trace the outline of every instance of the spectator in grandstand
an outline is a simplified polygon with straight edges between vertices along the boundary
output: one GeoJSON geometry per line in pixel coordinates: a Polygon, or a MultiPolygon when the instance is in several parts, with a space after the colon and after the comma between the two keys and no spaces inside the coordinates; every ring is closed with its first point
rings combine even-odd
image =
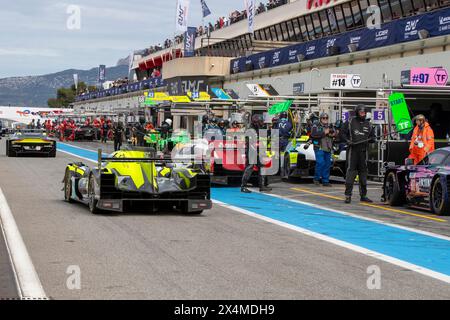
{"type": "Polygon", "coordinates": [[[155,68],[152,73],[151,76],[153,78],[157,78],[161,76],[161,73],[159,69],[157,68],[155,68]]]}

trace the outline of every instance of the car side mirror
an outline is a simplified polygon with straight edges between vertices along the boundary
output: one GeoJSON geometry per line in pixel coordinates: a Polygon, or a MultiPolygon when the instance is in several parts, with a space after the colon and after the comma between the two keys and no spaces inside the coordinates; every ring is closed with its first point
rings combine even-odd
{"type": "Polygon", "coordinates": [[[409,158],[405,159],[405,166],[410,166],[414,165],[414,163],[413,159],[409,158]]]}

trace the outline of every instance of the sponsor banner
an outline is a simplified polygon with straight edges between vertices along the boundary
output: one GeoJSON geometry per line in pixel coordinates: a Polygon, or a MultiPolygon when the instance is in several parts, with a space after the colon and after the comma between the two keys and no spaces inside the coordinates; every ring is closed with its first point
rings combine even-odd
{"type": "Polygon", "coordinates": [[[75,87],[75,90],[78,91],[78,82],[79,84],[78,74],[73,74],[74,83],[75,87]]]}
{"type": "Polygon", "coordinates": [[[177,3],[176,25],[176,30],[182,32],[186,32],[188,28],[188,17],[190,1],[188,0],[178,0],[177,3]]]}
{"type": "Polygon", "coordinates": [[[23,123],[27,124],[32,120],[46,119],[50,119],[66,114],[74,112],[72,109],[66,109],[44,108],[37,108],[15,107],[0,107],[0,119],[23,123]]]}
{"type": "Polygon", "coordinates": [[[194,101],[209,101],[211,100],[211,96],[206,92],[200,91],[202,92],[189,92],[187,93],[188,97],[192,99],[194,101]]]}
{"type": "Polygon", "coordinates": [[[106,80],[106,65],[101,65],[99,66],[98,81],[100,83],[104,83],[106,80]]]}
{"type": "Polygon", "coordinates": [[[202,11],[203,18],[205,18],[210,15],[211,15],[211,12],[205,0],[199,0],[201,1],[202,11]]]}
{"type": "Polygon", "coordinates": [[[251,91],[254,96],[263,97],[277,96],[278,92],[270,85],[266,84],[247,84],[247,88],[251,91]]]}
{"type": "Polygon", "coordinates": [[[248,20],[248,33],[253,33],[254,31],[254,27],[256,11],[256,0],[244,0],[245,7],[247,12],[248,20]]]}
{"type": "Polygon", "coordinates": [[[163,92],[146,92],[145,91],[144,96],[147,101],[147,99],[151,100],[155,102],[158,102],[171,101],[171,100],[170,96],[163,92]]]}
{"type": "Polygon", "coordinates": [[[191,101],[189,97],[187,96],[170,96],[170,101],[174,103],[190,103],[191,101]]]}
{"type": "Polygon", "coordinates": [[[195,50],[196,30],[198,30],[194,27],[189,27],[185,33],[184,42],[184,57],[191,57],[195,56],[195,50]]]}
{"type": "Polygon", "coordinates": [[[218,98],[216,99],[225,100],[231,100],[231,98],[223,89],[217,88],[211,88],[212,93],[218,98]]]}
{"type": "Polygon", "coordinates": [[[232,60],[231,63],[231,69],[234,74],[249,71],[249,65],[251,65],[250,70],[255,70],[295,63],[299,62],[299,55],[304,60],[311,60],[326,57],[332,54],[344,54],[350,52],[350,48],[353,50],[360,51],[383,47],[403,42],[412,41],[420,39],[420,35],[433,37],[443,35],[450,34],[450,8],[447,8],[428,13],[393,21],[382,25],[380,29],[372,29],[364,28],[359,30],[351,31],[341,34],[286,47],[232,60]]]}

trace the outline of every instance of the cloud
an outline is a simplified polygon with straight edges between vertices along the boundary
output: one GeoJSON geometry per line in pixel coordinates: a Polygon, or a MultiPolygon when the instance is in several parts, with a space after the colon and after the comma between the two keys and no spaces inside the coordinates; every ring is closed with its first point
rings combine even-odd
{"type": "MultiPolygon", "coordinates": [[[[0,50],[0,77],[47,73],[73,68],[90,68],[100,64],[114,65],[119,59],[127,56],[130,51],[142,49],[162,42],[166,39],[173,37],[175,28],[175,0],[69,0],[17,0],[13,1],[3,1],[0,13],[0,35],[2,46],[0,50]],[[70,5],[79,5],[81,9],[81,30],[71,31],[66,28],[68,16],[66,8],[70,5]],[[21,59],[24,57],[33,57],[33,59],[21,59]]],[[[206,0],[213,14],[205,20],[215,22],[216,17],[225,16],[235,9],[243,10],[243,0],[206,0]]],[[[201,24],[201,9],[200,0],[191,0],[190,25],[197,26],[201,24]]]]}

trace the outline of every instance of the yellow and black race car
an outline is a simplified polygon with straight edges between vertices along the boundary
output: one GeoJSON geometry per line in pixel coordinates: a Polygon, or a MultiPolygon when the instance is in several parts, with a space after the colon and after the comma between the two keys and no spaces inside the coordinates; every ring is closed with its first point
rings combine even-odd
{"type": "Polygon", "coordinates": [[[88,205],[91,212],[95,214],[104,211],[126,212],[130,210],[147,212],[164,211],[171,211],[175,209],[187,214],[200,214],[205,210],[213,208],[210,193],[210,176],[201,169],[190,168],[186,165],[169,160],[156,159],[154,149],[146,148],[135,148],[130,150],[118,151],[103,159],[99,149],[98,167],[91,168],[82,163],[72,163],[67,166],[64,179],[64,192],[65,200],[69,202],[77,201],[88,205]]]}
{"type": "Polygon", "coordinates": [[[18,131],[8,138],[6,142],[6,156],[10,157],[27,156],[33,156],[56,157],[56,141],[48,138],[45,133],[41,130],[21,130],[23,131],[18,131]]]}

